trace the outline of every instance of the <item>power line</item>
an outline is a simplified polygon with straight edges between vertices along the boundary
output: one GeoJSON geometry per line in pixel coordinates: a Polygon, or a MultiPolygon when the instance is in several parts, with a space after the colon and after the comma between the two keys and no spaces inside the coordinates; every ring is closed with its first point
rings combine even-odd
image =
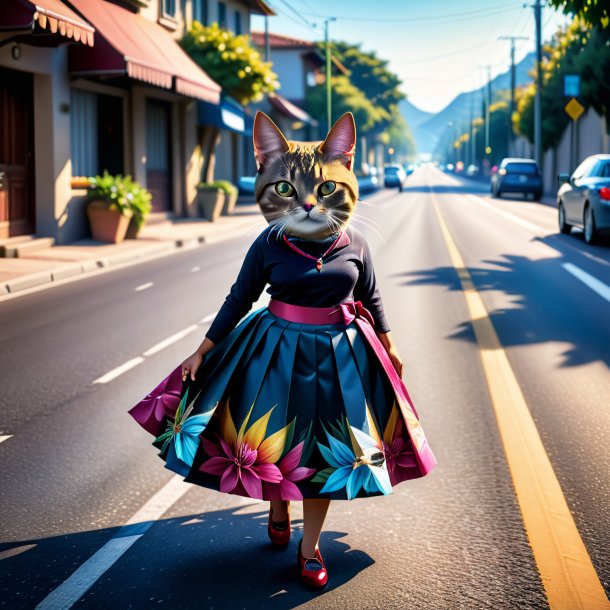
{"type": "MultiPolygon", "coordinates": [[[[502,14],[506,9],[505,5],[501,7],[492,7],[488,10],[480,10],[466,11],[439,16],[435,16],[416,18],[410,17],[398,18],[361,17],[347,16],[349,15],[337,16],[337,19],[344,21],[358,21],[371,22],[394,23],[408,23],[419,24],[429,22],[439,23],[452,22],[456,22],[481,18],[490,17],[502,14]]],[[[319,13],[311,12],[306,14],[313,17],[326,18],[327,16],[319,13]]],[[[522,7],[514,7],[508,10],[520,9],[522,7]]]]}
{"type": "Polygon", "coordinates": [[[493,39],[481,43],[449,52],[444,54],[426,58],[415,60],[397,61],[393,61],[392,63],[401,65],[402,64],[417,64],[435,60],[442,59],[461,53],[465,52],[488,45],[496,41],[493,39]]]}
{"type": "Polygon", "coordinates": [[[279,9],[277,5],[273,8],[279,12],[280,12],[287,18],[300,25],[309,29],[317,34],[321,34],[321,31],[315,23],[311,22],[307,19],[293,7],[285,0],[277,0],[280,2],[290,10],[297,18],[293,17],[289,14],[284,11],[279,9]]]}

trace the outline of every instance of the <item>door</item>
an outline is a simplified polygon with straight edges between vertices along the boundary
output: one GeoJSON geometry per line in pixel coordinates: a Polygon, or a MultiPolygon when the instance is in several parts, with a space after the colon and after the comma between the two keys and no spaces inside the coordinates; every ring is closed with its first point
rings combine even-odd
{"type": "Polygon", "coordinates": [[[33,76],[29,73],[0,68],[0,238],[33,233],[35,228],[34,183],[34,151],[33,76]]]}
{"type": "Polygon", "coordinates": [[[597,162],[595,158],[589,157],[582,162],[573,173],[570,179],[570,183],[571,189],[565,191],[562,197],[567,221],[571,224],[575,224],[579,225],[583,224],[584,204],[586,198],[588,194],[587,183],[587,179],[591,171],[597,162]]]}
{"type": "Polygon", "coordinates": [[[146,113],[146,143],[147,171],[146,175],[147,187],[152,195],[152,212],[159,212],[172,210],[171,199],[172,186],[171,181],[171,154],[170,131],[170,103],[154,100],[147,100],[146,113]]]}

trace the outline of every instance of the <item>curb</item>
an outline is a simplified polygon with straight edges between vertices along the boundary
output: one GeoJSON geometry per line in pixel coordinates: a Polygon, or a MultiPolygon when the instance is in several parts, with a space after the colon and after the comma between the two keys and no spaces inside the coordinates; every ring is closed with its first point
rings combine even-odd
{"type": "Polygon", "coordinates": [[[142,259],[152,254],[165,252],[169,253],[174,250],[193,248],[204,244],[206,240],[204,236],[199,236],[194,238],[180,238],[164,241],[126,253],[120,253],[95,259],[90,259],[77,263],[72,263],[48,270],[31,273],[5,281],[0,284],[0,301],[5,297],[29,289],[72,277],[93,272],[99,270],[122,265],[142,259]]]}

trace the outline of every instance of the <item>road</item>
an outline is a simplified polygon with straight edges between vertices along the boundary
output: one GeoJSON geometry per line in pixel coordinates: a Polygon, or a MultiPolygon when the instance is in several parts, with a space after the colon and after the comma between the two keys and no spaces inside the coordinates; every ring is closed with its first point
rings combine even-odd
{"type": "Polygon", "coordinates": [[[486,348],[473,330],[472,315],[442,224],[449,233],[498,336],[508,374],[512,374],[574,521],[575,531],[607,596],[610,589],[610,437],[610,246],[587,247],[580,234],[559,235],[553,207],[517,199],[491,200],[484,185],[457,179],[427,165],[410,176],[405,192],[381,191],[362,202],[355,223],[368,237],[388,319],[405,364],[405,379],[440,465],[427,477],[399,485],[389,497],[332,504],[320,545],[331,575],[324,593],[307,592],[296,578],[295,557],[301,511],[294,504],[295,535],[286,553],[271,551],[266,536],[267,505],[176,482],[150,444],[151,438],[126,412],[198,345],[211,318],[221,304],[256,233],[40,291],[0,304],[0,364],[2,387],[0,419],[1,499],[0,608],[22,608],[71,606],[91,608],[281,608],[548,609],[550,599],[539,572],[546,553],[531,546],[537,531],[526,530],[518,481],[496,417],[495,380],[482,358],[486,348]]]}

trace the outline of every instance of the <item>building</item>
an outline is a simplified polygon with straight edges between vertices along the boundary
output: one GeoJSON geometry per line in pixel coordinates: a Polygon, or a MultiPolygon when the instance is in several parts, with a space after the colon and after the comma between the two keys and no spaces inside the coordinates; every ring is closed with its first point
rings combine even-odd
{"type": "Polygon", "coordinates": [[[198,101],[219,108],[221,104],[221,88],[183,52],[177,42],[193,19],[215,20],[248,33],[250,12],[270,10],[261,1],[145,0],[2,0],[0,7],[0,124],[2,128],[0,155],[0,238],[31,234],[51,237],[60,245],[90,235],[85,213],[86,190],[82,178],[107,170],[114,174],[130,174],[153,193],[153,213],[181,215],[194,207],[197,187],[206,160],[200,143],[206,132],[215,126],[199,125],[198,101]]]}

